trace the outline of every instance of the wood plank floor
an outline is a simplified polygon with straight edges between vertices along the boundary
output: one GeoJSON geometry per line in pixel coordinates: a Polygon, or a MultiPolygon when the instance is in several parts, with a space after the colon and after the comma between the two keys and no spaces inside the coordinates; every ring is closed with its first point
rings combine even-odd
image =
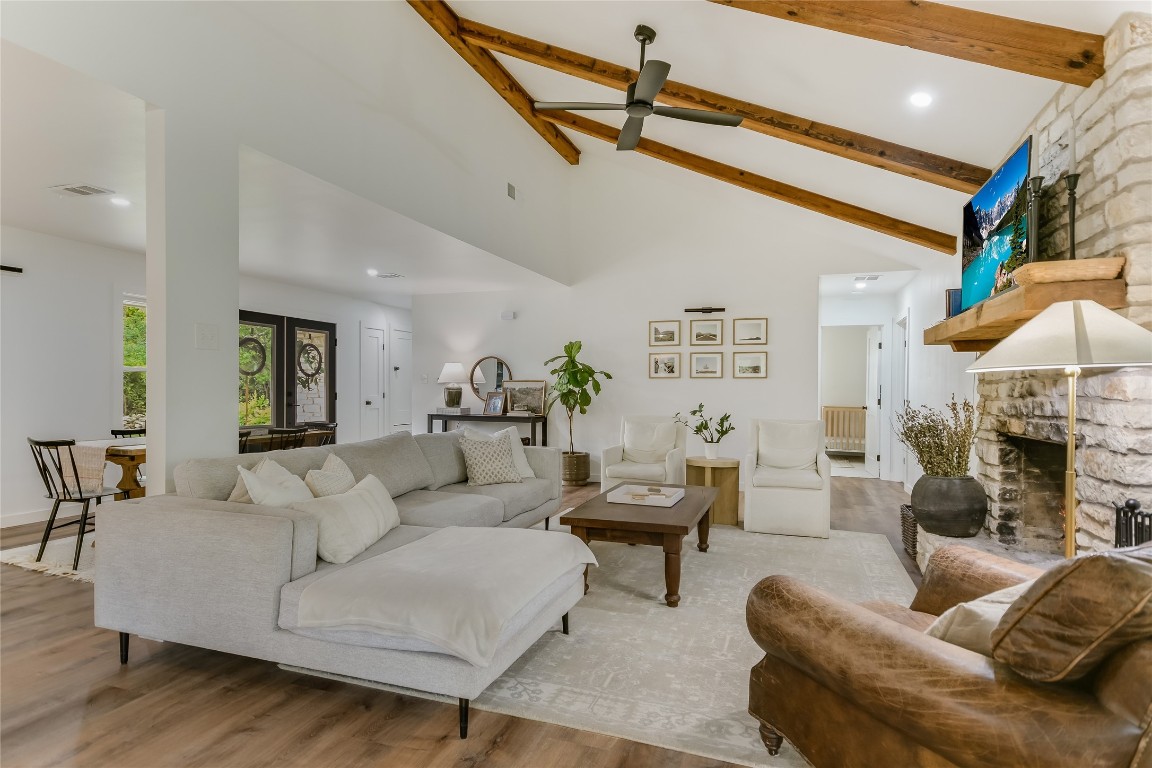
{"type": "MultiPolygon", "coordinates": [[[[176,644],[132,638],[129,665],[119,665],[116,633],[92,627],[92,585],[0,565],[0,763],[6,768],[69,766],[244,768],[251,766],[386,766],[390,768],[484,767],[571,768],[721,768],[730,764],[593,733],[473,709],[468,740],[456,738],[457,707],[287,672],[270,663],[176,644]]],[[[833,527],[887,534],[900,555],[898,506],[908,500],[898,484],[838,477],[833,482],[833,527]]],[[[43,526],[35,524],[0,530],[0,549],[38,542],[43,526]]],[[[562,508],[572,507],[599,492],[598,485],[566,489],[562,508]]]]}

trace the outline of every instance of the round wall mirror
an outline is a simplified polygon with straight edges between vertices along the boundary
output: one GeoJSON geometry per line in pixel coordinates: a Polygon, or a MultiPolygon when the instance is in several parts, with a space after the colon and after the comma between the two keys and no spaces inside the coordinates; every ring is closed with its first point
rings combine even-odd
{"type": "Polygon", "coordinates": [[[472,367],[469,377],[472,390],[476,397],[483,401],[488,393],[503,387],[503,382],[513,378],[511,370],[506,362],[496,356],[487,356],[477,361],[472,367]]]}

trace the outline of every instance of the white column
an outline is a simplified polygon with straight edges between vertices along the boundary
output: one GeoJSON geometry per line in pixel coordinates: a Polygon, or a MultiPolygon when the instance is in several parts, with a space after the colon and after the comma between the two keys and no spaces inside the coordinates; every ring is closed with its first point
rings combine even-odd
{"type": "Polygon", "coordinates": [[[148,371],[147,376],[148,494],[173,491],[172,468],[188,458],[231,455],[237,453],[237,410],[238,236],[238,146],[234,137],[221,134],[194,116],[151,107],[146,112],[147,174],[147,231],[148,371]]]}

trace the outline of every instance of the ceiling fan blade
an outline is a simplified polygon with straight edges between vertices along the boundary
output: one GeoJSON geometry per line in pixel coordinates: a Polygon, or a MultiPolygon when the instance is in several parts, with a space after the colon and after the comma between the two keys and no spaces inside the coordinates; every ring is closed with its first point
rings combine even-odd
{"type": "Polygon", "coordinates": [[[651,105],[664,84],[670,71],[670,64],[657,60],[650,60],[644,64],[636,83],[632,98],[651,105]]]}
{"type": "Polygon", "coordinates": [[[626,121],[620,132],[616,148],[619,151],[633,150],[637,145],[640,139],[644,118],[638,117],[629,117],[626,121]]]}
{"type": "Polygon", "coordinates": [[[739,116],[710,111],[664,106],[655,106],[653,110],[654,114],[684,120],[708,124],[724,126],[739,126],[743,119],[739,116]]]}
{"type": "Polygon", "coordinates": [[[596,103],[580,102],[542,102],[538,101],[533,103],[536,110],[611,110],[618,111],[623,110],[627,107],[622,104],[596,103]]]}

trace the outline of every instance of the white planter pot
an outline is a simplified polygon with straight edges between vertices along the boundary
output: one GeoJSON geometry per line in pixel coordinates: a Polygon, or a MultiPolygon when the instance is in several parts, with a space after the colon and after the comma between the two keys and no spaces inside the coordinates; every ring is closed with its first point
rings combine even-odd
{"type": "Polygon", "coordinates": [[[705,458],[711,460],[718,458],[718,450],[719,446],[718,443],[706,443],[704,444],[705,450],[705,458]]]}

